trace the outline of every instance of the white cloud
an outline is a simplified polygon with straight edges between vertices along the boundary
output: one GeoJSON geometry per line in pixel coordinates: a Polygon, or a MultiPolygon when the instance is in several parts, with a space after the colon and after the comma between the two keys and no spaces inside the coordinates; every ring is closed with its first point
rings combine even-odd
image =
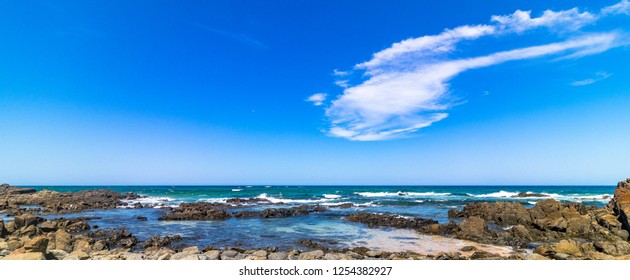
{"type": "MultiPolygon", "coordinates": [[[[427,62],[423,60],[405,60],[399,62],[407,64],[403,67],[371,72],[370,78],[361,84],[344,90],[344,94],[332,102],[325,112],[332,123],[328,135],[360,141],[384,140],[403,136],[428,126],[447,117],[446,110],[452,106],[448,101],[448,81],[460,73],[468,70],[495,65],[509,61],[528,59],[551,55],[570,55],[579,53],[590,54],[613,47],[619,36],[616,32],[610,32],[577,37],[561,42],[494,53],[489,55],[455,60],[445,60],[437,62],[427,62]],[[409,67],[416,70],[408,71],[409,67]]],[[[379,64],[371,67],[380,67],[379,64]]]]}
{"type": "Polygon", "coordinates": [[[472,26],[466,25],[452,29],[448,29],[438,35],[430,35],[417,38],[408,39],[394,44],[391,47],[374,54],[372,60],[356,65],[357,69],[367,69],[368,74],[373,74],[381,67],[385,66],[389,63],[393,66],[402,66],[397,65],[400,59],[408,55],[415,57],[425,57],[452,51],[457,43],[463,40],[471,40],[476,39],[482,36],[493,34],[495,31],[495,27],[486,25],[480,25],[472,26]]]}
{"type": "Polygon", "coordinates": [[[321,106],[326,99],[327,98],[327,94],[323,93],[316,93],[307,98],[305,101],[311,102],[316,106],[321,106]]]}
{"type": "MultiPolygon", "coordinates": [[[[363,70],[365,81],[355,86],[349,86],[347,80],[337,80],[335,83],[344,88],[343,94],[331,101],[325,112],[330,122],[328,135],[359,141],[372,141],[403,137],[442,120],[448,116],[447,110],[454,106],[455,97],[450,96],[449,81],[464,71],[501,64],[505,62],[554,56],[556,61],[578,58],[603,52],[618,46],[630,44],[626,34],[622,31],[604,32],[588,34],[579,30],[583,27],[609,14],[624,13],[630,5],[627,0],[623,0],[618,4],[602,9],[600,13],[580,12],[577,8],[561,11],[546,10],[541,16],[532,18],[531,11],[518,10],[512,14],[491,17],[491,24],[467,25],[445,30],[439,34],[407,39],[393,44],[388,48],[375,53],[369,61],[358,64],[353,68],[363,70]],[[457,44],[465,40],[473,41],[485,36],[525,36],[524,31],[537,28],[545,28],[552,32],[561,34],[564,40],[559,42],[524,47],[472,57],[453,59],[447,56],[457,50],[460,57],[462,53],[457,48],[457,44]]],[[[611,75],[601,72],[595,78],[571,83],[576,86],[589,84],[606,78],[611,75]]],[[[321,106],[326,96],[320,99],[312,96],[309,101],[321,106]]],[[[337,76],[344,76],[351,73],[335,69],[333,73],[337,76]]]]}
{"type": "Polygon", "coordinates": [[[349,80],[337,80],[336,82],[335,80],[335,84],[340,87],[345,88],[349,87],[349,80]]]}
{"type": "Polygon", "coordinates": [[[531,11],[516,10],[512,15],[492,16],[491,20],[497,23],[499,28],[502,30],[507,30],[513,32],[520,32],[541,27],[545,27],[559,31],[575,31],[588,24],[590,24],[597,20],[597,16],[588,12],[581,12],[576,8],[573,9],[555,12],[556,11],[546,10],[540,17],[534,18],[531,17],[531,11]]]}
{"type": "Polygon", "coordinates": [[[341,71],[337,69],[334,69],[333,71],[333,75],[336,76],[337,76],[341,77],[346,76],[350,74],[350,72],[346,71],[341,71]]]}
{"type": "Polygon", "coordinates": [[[608,78],[611,76],[612,76],[612,74],[604,72],[597,72],[596,75],[596,77],[572,82],[570,85],[575,86],[583,86],[592,84],[608,78]]]}
{"type": "Polygon", "coordinates": [[[630,2],[627,0],[623,0],[617,4],[607,7],[603,8],[602,11],[603,14],[621,14],[630,15],[630,2]]]}

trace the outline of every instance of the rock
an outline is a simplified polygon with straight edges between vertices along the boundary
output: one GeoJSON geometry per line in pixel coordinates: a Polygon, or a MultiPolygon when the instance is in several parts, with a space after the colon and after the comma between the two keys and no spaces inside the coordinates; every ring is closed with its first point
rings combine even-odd
{"type": "Polygon", "coordinates": [[[7,249],[11,251],[17,250],[17,249],[22,247],[24,244],[22,241],[13,239],[7,242],[7,249]]]}
{"type": "Polygon", "coordinates": [[[10,251],[6,249],[2,250],[0,250],[0,257],[3,257],[8,255],[11,254],[11,251],[10,251]]]}
{"type": "Polygon", "coordinates": [[[100,241],[104,244],[109,248],[120,248],[120,247],[129,249],[134,247],[138,242],[137,238],[133,236],[131,232],[130,232],[125,229],[121,228],[122,229],[116,229],[98,230],[90,233],[86,235],[96,241],[100,241]]]}
{"type": "Polygon", "coordinates": [[[370,250],[365,253],[366,256],[374,258],[380,257],[383,253],[382,251],[376,251],[370,250]]]}
{"type": "Polygon", "coordinates": [[[201,252],[197,246],[192,246],[182,249],[183,254],[184,253],[193,254],[200,254],[201,252]]]}
{"type": "Polygon", "coordinates": [[[621,238],[622,240],[626,241],[630,238],[630,234],[629,233],[627,230],[614,230],[613,233],[617,236],[621,238]]]}
{"type": "Polygon", "coordinates": [[[89,255],[86,252],[82,251],[74,251],[66,256],[63,260],[85,260],[89,259],[89,255]]]}
{"type": "Polygon", "coordinates": [[[158,218],[158,220],[219,220],[226,219],[231,217],[226,211],[219,208],[223,206],[217,206],[217,204],[205,202],[196,202],[192,203],[181,203],[178,208],[174,208],[168,213],[158,218]]]}
{"type": "Polygon", "coordinates": [[[353,259],[353,258],[345,254],[332,252],[328,252],[330,253],[326,253],[322,258],[324,260],[349,260],[353,259]]]}
{"type": "Polygon", "coordinates": [[[301,253],[298,258],[300,260],[313,260],[322,258],[325,255],[323,251],[321,250],[314,250],[316,251],[305,252],[301,253]]]}
{"type": "Polygon", "coordinates": [[[403,217],[399,215],[387,214],[354,213],[356,214],[351,214],[345,217],[350,221],[357,222],[366,224],[370,227],[381,226],[385,226],[399,228],[408,228],[419,229],[426,226],[439,223],[436,220],[420,218],[416,217],[410,218],[403,217]]]}
{"type": "Polygon", "coordinates": [[[57,222],[48,220],[49,221],[45,221],[39,226],[42,231],[45,232],[52,232],[57,230],[58,228],[57,222]]]}
{"type": "Polygon", "coordinates": [[[185,252],[181,252],[175,254],[170,257],[170,260],[199,260],[199,256],[197,254],[185,252]]]}
{"type": "Polygon", "coordinates": [[[610,201],[609,206],[613,210],[615,214],[619,216],[619,220],[623,229],[630,232],[630,179],[627,179],[618,183],[617,187],[614,192],[614,198],[610,201]]]}
{"type": "Polygon", "coordinates": [[[255,252],[250,255],[251,256],[262,258],[267,258],[268,252],[264,250],[259,250],[255,252]]]}
{"type": "Polygon", "coordinates": [[[34,237],[35,236],[43,233],[37,226],[33,225],[29,225],[25,227],[21,229],[20,229],[18,234],[19,236],[23,236],[34,237]]]}
{"type": "Polygon", "coordinates": [[[84,239],[80,239],[75,241],[73,247],[72,251],[73,253],[78,251],[88,253],[91,251],[91,247],[90,242],[84,239]]]}
{"type": "Polygon", "coordinates": [[[270,253],[267,258],[270,260],[285,260],[289,257],[288,256],[286,252],[272,252],[274,253],[270,253]]]}
{"type": "Polygon", "coordinates": [[[148,220],[147,217],[143,216],[138,216],[135,218],[139,221],[146,221],[148,220]]]}
{"type": "Polygon", "coordinates": [[[38,236],[25,243],[24,248],[26,252],[37,252],[46,253],[49,241],[46,237],[42,236],[38,236]]]}
{"type": "Polygon", "coordinates": [[[171,246],[172,243],[176,241],[182,240],[182,237],[178,235],[160,237],[160,235],[155,235],[148,240],[143,243],[141,247],[147,248],[155,246],[160,247],[166,247],[171,246]]]}
{"type": "Polygon", "coordinates": [[[64,230],[60,229],[55,232],[54,241],[55,239],[55,249],[64,251],[69,252],[73,251],[72,239],[72,235],[71,235],[64,230]]]}
{"type": "Polygon", "coordinates": [[[478,250],[480,251],[475,251],[469,258],[472,260],[497,260],[502,259],[500,255],[492,253],[486,251],[478,250]]]}
{"type": "Polygon", "coordinates": [[[143,254],[137,253],[128,252],[123,254],[124,259],[129,260],[143,260],[144,258],[143,254]]]}
{"type": "Polygon", "coordinates": [[[469,203],[460,211],[453,209],[448,212],[449,218],[457,218],[478,217],[487,221],[491,221],[500,225],[506,225],[527,224],[531,222],[531,218],[527,209],[521,204],[517,202],[497,202],[491,203],[485,202],[469,203]]]}
{"type": "Polygon", "coordinates": [[[226,250],[221,254],[221,258],[222,260],[231,259],[235,257],[238,253],[237,251],[231,250],[226,250]]]}
{"type": "Polygon", "coordinates": [[[6,229],[4,224],[4,220],[0,218],[0,238],[2,238],[7,235],[8,235],[8,231],[6,229]]]}
{"type": "Polygon", "coordinates": [[[526,258],[526,260],[550,260],[550,259],[546,257],[539,254],[534,253],[529,255],[526,258]]]}
{"type": "Polygon", "coordinates": [[[212,250],[204,253],[204,256],[205,254],[207,260],[219,260],[220,258],[221,252],[218,250],[212,250]]]}
{"type": "Polygon", "coordinates": [[[44,253],[40,252],[29,252],[25,253],[11,254],[9,255],[4,257],[3,260],[46,260],[44,253]]]}
{"type": "Polygon", "coordinates": [[[29,194],[34,193],[37,191],[35,189],[31,188],[26,188],[11,186],[7,184],[3,184],[1,185],[0,186],[0,196],[18,195],[23,194],[29,194]]]}
{"type": "Polygon", "coordinates": [[[477,217],[470,217],[464,219],[459,226],[460,231],[456,234],[458,238],[474,240],[479,240],[485,238],[488,234],[488,229],[485,220],[481,218],[477,217]]]}
{"type": "Polygon", "coordinates": [[[8,248],[8,243],[4,241],[0,241],[0,250],[7,250],[8,248]]]}
{"type": "Polygon", "coordinates": [[[461,248],[460,251],[467,252],[473,251],[477,251],[478,249],[474,246],[465,246],[461,248]]]}
{"type": "Polygon", "coordinates": [[[257,216],[263,218],[283,218],[309,214],[316,213],[324,212],[328,209],[326,207],[318,205],[302,205],[294,207],[286,208],[270,208],[260,211],[246,211],[238,212],[234,213],[234,217],[238,218],[247,217],[255,217],[257,216]]]}
{"type": "Polygon", "coordinates": [[[55,259],[59,260],[63,260],[64,258],[68,256],[68,252],[67,252],[63,250],[58,250],[52,249],[54,250],[50,250],[47,252],[53,255],[55,259]]]}

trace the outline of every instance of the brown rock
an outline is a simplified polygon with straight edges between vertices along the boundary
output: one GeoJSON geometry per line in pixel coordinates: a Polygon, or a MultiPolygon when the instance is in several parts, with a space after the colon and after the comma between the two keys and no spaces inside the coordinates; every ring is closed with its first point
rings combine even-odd
{"type": "Polygon", "coordinates": [[[630,179],[627,179],[618,183],[617,187],[614,192],[614,196],[609,205],[618,216],[624,230],[630,231],[630,179]]]}
{"type": "Polygon", "coordinates": [[[60,250],[62,250],[68,252],[72,252],[73,250],[72,239],[72,235],[71,235],[64,230],[60,229],[55,232],[55,249],[60,250]]]}
{"type": "Polygon", "coordinates": [[[465,219],[460,223],[459,227],[460,231],[456,234],[459,238],[466,239],[478,240],[486,237],[488,233],[488,229],[485,220],[481,218],[477,217],[470,217],[465,219]]]}
{"type": "Polygon", "coordinates": [[[38,236],[25,243],[24,248],[26,252],[37,252],[46,253],[46,251],[49,241],[46,237],[42,236],[38,236]]]}
{"type": "Polygon", "coordinates": [[[41,252],[26,252],[28,253],[23,253],[11,254],[5,257],[3,260],[46,260],[45,255],[41,252]]]}

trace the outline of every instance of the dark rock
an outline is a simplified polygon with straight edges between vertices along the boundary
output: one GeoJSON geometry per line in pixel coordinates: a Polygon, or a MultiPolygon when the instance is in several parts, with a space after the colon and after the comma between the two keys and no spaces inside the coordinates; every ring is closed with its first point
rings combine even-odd
{"type": "Polygon", "coordinates": [[[180,235],[168,236],[160,237],[160,235],[155,235],[148,240],[143,243],[142,246],[144,248],[155,247],[153,246],[160,247],[166,247],[171,246],[172,243],[176,241],[182,240],[182,238],[180,235]]]}
{"type": "Polygon", "coordinates": [[[327,211],[326,207],[321,206],[317,205],[314,206],[310,205],[302,205],[294,207],[286,208],[270,208],[260,211],[245,211],[237,212],[233,213],[235,218],[255,217],[268,218],[283,218],[309,214],[312,213],[317,213],[327,211]]]}
{"type": "Polygon", "coordinates": [[[7,235],[8,235],[8,231],[6,229],[4,224],[4,220],[0,218],[0,238],[2,238],[7,235]]]}
{"type": "Polygon", "coordinates": [[[158,218],[158,220],[219,220],[226,219],[231,217],[225,210],[218,208],[216,204],[205,202],[196,202],[192,203],[182,203],[178,208],[174,208],[168,213],[158,218]]]}
{"type": "Polygon", "coordinates": [[[496,202],[492,203],[484,202],[479,202],[477,203],[471,203],[465,206],[462,211],[460,211],[453,209],[448,212],[449,218],[454,218],[479,217],[487,221],[491,221],[500,225],[506,225],[527,224],[531,222],[530,212],[521,204],[517,202],[496,202]]]}
{"type": "Polygon", "coordinates": [[[124,229],[110,229],[106,230],[96,230],[98,231],[88,233],[87,237],[91,238],[94,241],[100,241],[109,248],[116,248],[120,247],[125,248],[133,248],[138,242],[137,238],[133,236],[130,232],[124,229]]]}
{"type": "Polygon", "coordinates": [[[343,203],[335,205],[330,206],[328,206],[332,208],[336,208],[345,209],[354,207],[356,206],[352,203],[348,202],[347,203],[343,203]]]}
{"type": "Polygon", "coordinates": [[[426,226],[433,224],[437,224],[438,222],[434,220],[415,217],[403,217],[398,215],[386,214],[354,213],[356,214],[351,214],[345,217],[350,221],[357,222],[366,224],[370,227],[381,226],[385,226],[399,228],[406,228],[419,229],[426,226]]]}
{"type": "Polygon", "coordinates": [[[461,248],[460,251],[467,252],[473,251],[477,251],[479,249],[474,246],[465,246],[461,248]]]}
{"type": "Polygon", "coordinates": [[[7,184],[3,184],[1,185],[0,186],[0,196],[11,195],[26,194],[35,193],[36,191],[35,189],[31,188],[23,188],[19,187],[11,186],[7,184]]]}
{"type": "Polygon", "coordinates": [[[146,221],[148,220],[147,217],[143,216],[138,216],[135,218],[139,221],[146,221]]]}
{"type": "Polygon", "coordinates": [[[23,214],[14,218],[14,220],[16,227],[20,228],[25,227],[32,225],[34,226],[44,221],[44,219],[39,217],[37,217],[29,213],[25,214],[23,214]]]}
{"type": "Polygon", "coordinates": [[[472,260],[498,260],[503,258],[498,254],[491,253],[486,251],[480,251],[482,250],[478,251],[475,251],[469,258],[472,260]]]}

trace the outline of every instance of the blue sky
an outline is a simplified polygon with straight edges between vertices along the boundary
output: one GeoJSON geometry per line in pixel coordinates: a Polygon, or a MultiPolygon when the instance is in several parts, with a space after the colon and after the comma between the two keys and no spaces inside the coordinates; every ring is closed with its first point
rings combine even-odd
{"type": "Polygon", "coordinates": [[[16,184],[520,184],[611,184],[630,176],[630,113],[630,51],[630,3],[626,1],[484,1],[484,5],[474,1],[346,1],[114,1],[0,1],[0,159],[0,181],[16,184]]]}

